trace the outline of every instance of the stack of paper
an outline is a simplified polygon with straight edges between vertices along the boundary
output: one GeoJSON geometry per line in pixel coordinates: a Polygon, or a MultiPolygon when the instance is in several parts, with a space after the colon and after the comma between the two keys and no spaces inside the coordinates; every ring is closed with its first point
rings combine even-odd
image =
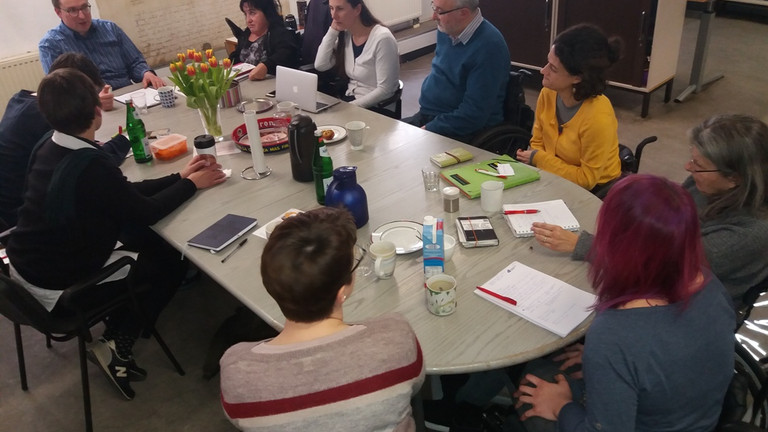
{"type": "Polygon", "coordinates": [[[596,296],[518,262],[513,262],[491,279],[474,291],[477,295],[534,323],[562,337],[567,335],[591,314],[590,308],[595,302],[596,296]]]}

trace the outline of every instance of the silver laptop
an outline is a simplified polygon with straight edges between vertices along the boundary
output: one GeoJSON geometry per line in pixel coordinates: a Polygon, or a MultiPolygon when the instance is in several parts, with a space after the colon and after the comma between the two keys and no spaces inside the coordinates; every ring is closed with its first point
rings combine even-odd
{"type": "Polygon", "coordinates": [[[276,99],[279,101],[291,101],[297,104],[301,109],[312,113],[316,113],[326,109],[340,102],[340,100],[321,93],[317,91],[317,82],[318,78],[316,74],[302,71],[281,66],[277,66],[276,75],[276,99]]]}

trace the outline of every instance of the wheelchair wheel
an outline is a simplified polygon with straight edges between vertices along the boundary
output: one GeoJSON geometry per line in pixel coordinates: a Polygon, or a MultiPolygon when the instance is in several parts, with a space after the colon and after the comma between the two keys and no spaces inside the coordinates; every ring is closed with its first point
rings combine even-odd
{"type": "Polygon", "coordinates": [[[507,155],[514,158],[518,149],[527,149],[529,145],[531,137],[531,133],[520,127],[509,124],[501,124],[490,129],[480,134],[472,141],[471,145],[494,153],[500,155],[507,155]]]}
{"type": "Polygon", "coordinates": [[[768,376],[764,368],[740,342],[736,342],[735,373],[740,374],[748,378],[747,382],[748,386],[747,402],[749,409],[746,416],[743,420],[751,424],[764,429],[768,426],[768,400],[766,400],[766,390],[765,386],[768,385],[768,376]]]}

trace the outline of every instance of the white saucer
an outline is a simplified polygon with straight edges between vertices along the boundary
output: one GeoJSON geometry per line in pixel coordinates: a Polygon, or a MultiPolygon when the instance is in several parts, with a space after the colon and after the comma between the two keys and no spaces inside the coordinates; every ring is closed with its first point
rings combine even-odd
{"type": "Polygon", "coordinates": [[[408,254],[422,249],[423,244],[421,238],[422,224],[414,221],[392,221],[384,224],[375,229],[371,235],[371,242],[382,241],[389,241],[395,244],[397,254],[408,254]]]}
{"type": "Polygon", "coordinates": [[[343,127],[335,125],[323,125],[321,126],[317,126],[317,130],[330,130],[334,131],[334,138],[330,140],[324,140],[325,144],[332,144],[342,140],[347,136],[347,130],[343,127]]]}

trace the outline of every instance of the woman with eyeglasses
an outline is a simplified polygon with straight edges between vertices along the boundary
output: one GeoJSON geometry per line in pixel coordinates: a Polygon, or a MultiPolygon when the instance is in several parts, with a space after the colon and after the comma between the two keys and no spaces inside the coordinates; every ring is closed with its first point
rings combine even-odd
{"type": "Polygon", "coordinates": [[[228,56],[233,64],[246,63],[256,66],[249,73],[249,80],[263,80],[267,74],[275,75],[277,65],[294,68],[298,67],[300,50],[297,38],[293,31],[286,28],[281,17],[277,12],[274,0],[240,0],[240,10],[244,13],[247,27],[238,38],[236,49],[228,56]]]}
{"type": "Polygon", "coordinates": [[[397,43],[392,33],[375,18],[362,0],[328,0],[333,21],[318,49],[314,65],[319,72],[335,69],[338,76],[350,79],[342,99],[356,105],[367,108],[371,107],[393,95],[399,87],[399,57],[397,43]]]}
{"type": "Polygon", "coordinates": [[[277,303],[285,317],[284,327],[275,339],[252,343],[240,343],[229,349],[220,360],[222,405],[227,416],[241,430],[251,431],[284,430],[370,431],[379,430],[412,431],[414,427],[410,404],[411,397],[419,390],[424,379],[424,368],[420,346],[409,324],[400,316],[388,315],[356,323],[345,323],[342,307],[352,294],[356,270],[365,256],[365,250],[356,245],[356,228],[352,217],[347,210],[322,207],[286,219],[274,229],[262,253],[261,272],[264,286],[277,303]]]}
{"type": "Polygon", "coordinates": [[[619,60],[622,43],[618,37],[607,38],[598,27],[588,24],[580,24],[566,30],[557,36],[548,54],[547,63],[541,70],[543,86],[536,105],[533,133],[528,150],[518,150],[516,156],[517,160],[558,175],[600,196],[621,173],[620,160],[618,154],[618,124],[611,102],[603,93],[607,86],[606,75],[608,69],[619,60]]]}
{"type": "MultiPolygon", "coordinates": [[[[753,117],[735,114],[725,114],[712,117],[690,130],[691,158],[684,166],[691,175],[681,184],[694,198],[701,223],[701,234],[705,252],[713,272],[723,283],[732,297],[737,308],[742,306],[742,297],[748,289],[768,277],[768,125],[753,117]]],[[[572,252],[572,259],[585,259],[594,237],[585,231],[579,235],[550,224],[535,223],[533,229],[537,241],[544,246],[557,251],[572,252]]]]}
{"type": "Polygon", "coordinates": [[[608,194],[598,215],[596,233],[589,252],[590,264],[589,276],[596,293],[595,317],[586,334],[584,346],[574,345],[553,360],[564,360],[560,371],[545,359],[532,362],[516,393],[518,410],[529,432],[547,430],[572,431],[670,431],[707,432],[715,430],[726,390],[733,375],[733,332],[735,316],[723,285],[708,270],[702,247],[697,209],[693,199],[684,188],[665,179],[649,175],[632,175],[618,182],[608,194]],[[579,379],[565,378],[562,370],[581,365],[579,379]],[[551,372],[530,372],[538,367],[557,371],[552,382],[543,379],[552,376],[551,372]]]}

